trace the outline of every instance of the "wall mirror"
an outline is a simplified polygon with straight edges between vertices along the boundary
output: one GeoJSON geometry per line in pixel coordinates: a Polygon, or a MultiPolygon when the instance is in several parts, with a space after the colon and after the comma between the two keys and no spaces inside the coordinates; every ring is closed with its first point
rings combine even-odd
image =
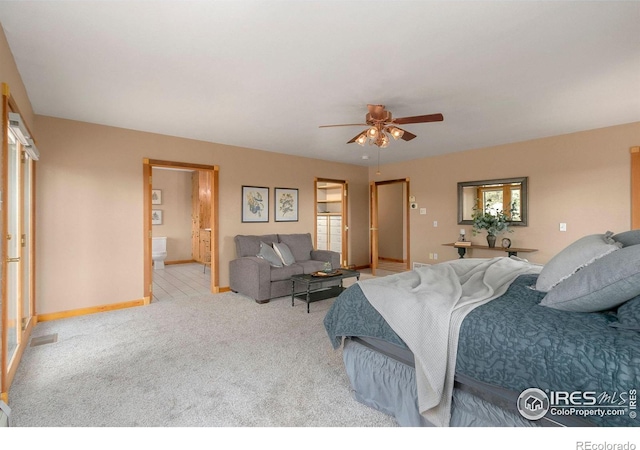
{"type": "Polygon", "coordinates": [[[527,191],[527,177],[510,178],[464,182],[458,182],[458,224],[473,225],[472,217],[475,208],[485,208],[488,204],[490,210],[502,210],[508,214],[510,209],[509,205],[513,205],[512,221],[510,225],[521,226],[526,226],[528,218],[527,191]]]}

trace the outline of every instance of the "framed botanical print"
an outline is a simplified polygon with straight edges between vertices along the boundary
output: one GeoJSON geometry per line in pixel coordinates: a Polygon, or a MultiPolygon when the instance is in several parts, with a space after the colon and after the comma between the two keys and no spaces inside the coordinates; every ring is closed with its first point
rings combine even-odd
{"type": "Polygon", "coordinates": [[[158,209],[153,209],[152,212],[152,225],[162,225],[163,223],[163,211],[158,209]]]}
{"type": "Polygon", "coordinates": [[[275,216],[275,222],[298,222],[298,189],[282,188],[275,188],[274,204],[275,216]]]}
{"type": "Polygon", "coordinates": [[[242,214],[242,222],[269,222],[269,187],[242,186],[242,198],[241,202],[242,214]]]}
{"type": "Polygon", "coordinates": [[[151,200],[152,198],[152,204],[155,205],[161,205],[162,203],[162,190],[158,189],[152,189],[151,200]]]}

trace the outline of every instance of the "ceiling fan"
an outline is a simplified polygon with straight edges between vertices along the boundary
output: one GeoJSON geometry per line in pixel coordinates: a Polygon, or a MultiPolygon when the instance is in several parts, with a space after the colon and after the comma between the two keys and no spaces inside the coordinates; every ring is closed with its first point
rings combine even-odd
{"type": "Polygon", "coordinates": [[[418,136],[396,126],[398,125],[422,123],[444,121],[443,115],[439,113],[434,114],[406,117],[394,119],[390,111],[386,110],[384,105],[376,105],[368,104],[368,112],[366,115],[365,123],[353,124],[325,125],[319,127],[322,128],[329,127],[352,126],[370,126],[367,130],[363,131],[346,143],[356,142],[363,147],[368,141],[370,145],[375,145],[381,148],[387,147],[389,143],[389,135],[396,140],[401,139],[408,142],[418,136]]]}

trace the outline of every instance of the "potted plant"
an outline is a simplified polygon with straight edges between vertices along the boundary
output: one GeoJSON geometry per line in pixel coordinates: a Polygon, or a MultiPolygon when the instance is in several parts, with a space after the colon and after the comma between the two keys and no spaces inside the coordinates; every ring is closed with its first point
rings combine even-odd
{"type": "MultiPolygon", "coordinates": [[[[496,236],[500,233],[505,232],[513,232],[508,228],[511,221],[510,216],[502,210],[492,210],[488,202],[483,210],[475,206],[473,209],[472,222],[473,220],[473,234],[474,236],[478,234],[483,230],[487,230],[487,238],[488,246],[492,248],[495,247],[496,236]]],[[[515,205],[512,205],[511,213],[513,212],[515,205]]]]}

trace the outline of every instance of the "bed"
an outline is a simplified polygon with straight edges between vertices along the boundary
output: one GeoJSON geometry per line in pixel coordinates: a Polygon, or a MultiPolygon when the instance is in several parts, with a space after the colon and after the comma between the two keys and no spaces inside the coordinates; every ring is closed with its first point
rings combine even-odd
{"type": "Polygon", "coordinates": [[[614,235],[610,232],[587,236],[574,242],[542,267],[514,258],[469,259],[445,262],[386,277],[360,281],[343,292],[335,301],[324,319],[324,324],[334,349],[342,347],[345,370],[356,400],[392,416],[404,426],[640,426],[636,413],[636,391],[640,385],[640,230],[614,235]],[[500,282],[487,281],[487,273],[495,267],[500,267],[500,282]],[[487,284],[497,288],[480,296],[473,294],[487,284]],[[456,276],[463,287],[462,292],[451,294],[456,276]],[[442,307],[451,297],[452,312],[442,314],[442,307]],[[422,311],[422,303],[438,303],[442,305],[422,311]],[[452,273],[454,278],[443,289],[441,281],[452,273]],[[432,329],[447,323],[444,329],[434,333],[432,329]],[[475,277],[466,293],[464,286],[475,277]]]}

